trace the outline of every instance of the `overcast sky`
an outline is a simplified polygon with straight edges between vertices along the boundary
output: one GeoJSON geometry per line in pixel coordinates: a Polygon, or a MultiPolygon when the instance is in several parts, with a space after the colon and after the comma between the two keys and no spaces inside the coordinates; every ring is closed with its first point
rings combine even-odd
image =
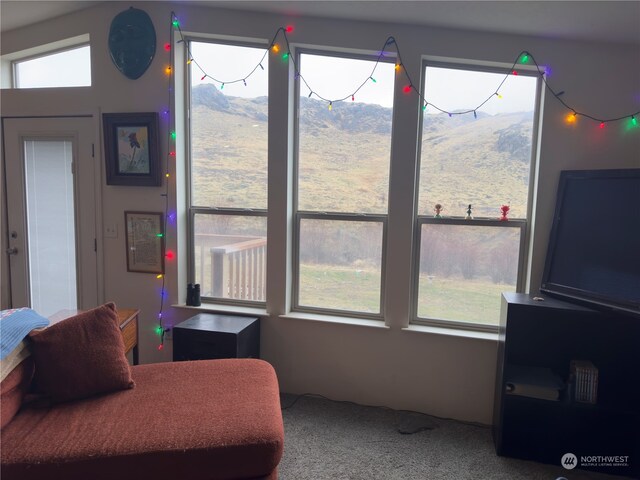
{"type": "MultiPolygon", "coordinates": [[[[510,75],[500,89],[501,99],[493,95],[506,75],[482,72],[469,72],[442,68],[428,67],[426,73],[426,99],[444,110],[450,111],[474,109],[486,99],[492,97],[480,111],[491,114],[519,111],[534,111],[536,78],[519,75],[510,75]]],[[[364,81],[364,85],[355,95],[355,102],[372,103],[391,108],[393,102],[393,87],[395,77],[404,86],[408,82],[402,72],[396,73],[393,63],[379,62],[372,76],[375,61],[347,59],[343,58],[303,54],[298,66],[303,77],[314,92],[313,98],[320,96],[332,100],[348,97],[347,101],[351,103],[351,95],[364,81]],[[377,82],[369,80],[371,75],[377,82]]],[[[246,85],[241,81],[234,84],[226,83],[222,91],[227,95],[251,98],[267,95],[268,61],[264,56],[265,50],[193,42],[192,47],[193,57],[207,74],[223,82],[246,78],[246,85]],[[247,78],[248,74],[261,62],[265,70],[258,68],[247,78]]],[[[200,68],[193,66],[192,84],[211,83],[220,88],[220,84],[208,78],[202,81],[200,68]]],[[[307,97],[310,91],[303,82],[299,93],[307,97]]],[[[429,108],[426,113],[438,113],[433,109],[429,108]]]]}

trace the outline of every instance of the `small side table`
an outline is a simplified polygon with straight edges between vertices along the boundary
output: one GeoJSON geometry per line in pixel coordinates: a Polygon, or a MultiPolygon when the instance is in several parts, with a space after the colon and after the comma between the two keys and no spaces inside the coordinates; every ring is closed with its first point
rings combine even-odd
{"type": "Polygon", "coordinates": [[[259,358],[260,321],[258,317],[248,317],[200,313],[173,327],[173,361],[233,358],[259,358]]]}

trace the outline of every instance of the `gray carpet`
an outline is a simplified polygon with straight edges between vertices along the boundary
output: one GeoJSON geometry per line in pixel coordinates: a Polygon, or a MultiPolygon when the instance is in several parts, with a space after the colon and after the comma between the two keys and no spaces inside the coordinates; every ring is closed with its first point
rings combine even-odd
{"type": "Polygon", "coordinates": [[[412,413],[331,401],[315,397],[282,394],[282,401],[285,432],[285,450],[279,469],[279,480],[421,480],[425,479],[444,480],[513,480],[526,479],[555,480],[562,476],[569,480],[621,480],[625,477],[573,470],[569,471],[561,467],[501,457],[495,454],[490,428],[460,423],[412,413]],[[400,431],[417,433],[403,435],[400,431]]]}

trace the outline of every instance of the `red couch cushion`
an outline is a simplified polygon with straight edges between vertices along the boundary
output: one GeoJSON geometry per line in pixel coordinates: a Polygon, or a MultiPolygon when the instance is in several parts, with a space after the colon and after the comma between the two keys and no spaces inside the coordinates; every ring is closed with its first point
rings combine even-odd
{"type": "Polygon", "coordinates": [[[28,389],[34,373],[34,365],[32,357],[28,357],[16,366],[0,384],[0,428],[4,428],[14,417],[20,408],[24,397],[28,389]]]}
{"type": "Polygon", "coordinates": [[[130,388],[134,386],[124,348],[123,340],[118,325],[118,321],[115,304],[109,303],[61,321],[45,329],[31,332],[32,351],[36,367],[36,382],[38,387],[51,396],[54,401],[60,402],[83,398],[103,393],[130,388]]]}
{"type": "Polygon", "coordinates": [[[284,437],[277,379],[272,366],[262,360],[246,359],[228,359],[143,365],[131,367],[136,388],[78,401],[58,404],[46,409],[24,408],[2,432],[2,480],[20,479],[111,480],[169,479],[210,480],[257,478],[273,476],[282,454],[284,437]]]}

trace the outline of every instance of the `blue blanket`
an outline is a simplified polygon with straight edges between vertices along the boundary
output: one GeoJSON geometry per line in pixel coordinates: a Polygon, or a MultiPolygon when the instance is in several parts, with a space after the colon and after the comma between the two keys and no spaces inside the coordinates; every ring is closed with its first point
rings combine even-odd
{"type": "Polygon", "coordinates": [[[19,309],[4,310],[0,312],[0,361],[12,352],[29,333],[33,329],[45,327],[49,325],[49,320],[29,308],[17,308],[19,309]]]}

